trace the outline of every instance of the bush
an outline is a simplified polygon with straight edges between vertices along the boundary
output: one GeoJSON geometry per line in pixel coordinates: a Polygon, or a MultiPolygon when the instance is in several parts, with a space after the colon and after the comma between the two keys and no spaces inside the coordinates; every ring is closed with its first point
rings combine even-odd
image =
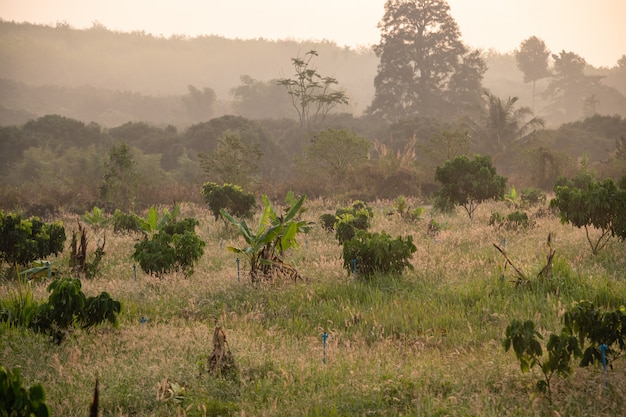
{"type": "Polygon", "coordinates": [[[188,277],[194,273],[194,266],[204,253],[205,244],[195,232],[195,227],[199,224],[197,220],[190,218],[180,221],[170,218],[157,233],[153,234],[151,238],[146,238],[135,245],[135,251],[132,257],[140,266],[145,273],[161,278],[165,274],[181,271],[188,277]]]}
{"type": "Polygon", "coordinates": [[[521,191],[521,201],[523,206],[528,207],[532,207],[538,205],[544,205],[546,202],[546,194],[539,189],[535,188],[526,188],[521,191]]]}
{"type": "Polygon", "coordinates": [[[525,212],[517,211],[512,212],[504,216],[498,211],[493,211],[490,217],[489,225],[498,228],[503,228],[509,230],[514,230],[525,229],[529,227],[530,223],[528,215],[525,212]]]}
{"type": "Polygon", "coordinates": [[[374,273],[389,274],[402,274],[406,268],[412,269],[413,268],[409,261],[416,248],[410,235],[405,238],[399,237],[392,239],[389,235],[384,232],[378,233],[370,233],[362,230],[358,230],[353,238],[343,243],[343,266],[350,274],[354,268],[353,260],[356,260],[357,277],[370,278],[374,273]]]}
{"type": "Polygon", "coordinates": [[[115,233],[134,232],[142,232],[142,221],[136,214],[132,213],[128,214],[124,213],[118,209],[116,209],[111,219],[111,223],[113,224],[113,229],[115,233]]]}
{"type": "Polygon", "coordinates": [[[70,329],[77,325],[83,328],[89,328],[106,321],[117,325],[117,316],[121,310],[120,302],[111,298],[108,293],[104,292],[95,297],[86,297],[81,289],[82,285],[79,279],[66,277],[54,281],[48,286],[47,290],[50,294],[47,302],[39,306],[34,318],[31,323],[31,327],[36,331],[50,334],[56,343],[61,343],[70,329]]]}
{"type": "Polygon", "coordinates": [[[245,193],[239,185],[227,184],[220,186],[215,183],[208,182],[203,185],[201,192],[204,198],[216,220],[221,217],[220,210],[224,210],[234,216],[246,218],[251,218],[253,214],[253,210],[256,204],[255,196],[251,193],[245,193]]]}
{"type": "Polygon", "coordinates": [[[20,215],[12,213],[6,214],[0,211],[0,259],[11,264],[18,264],[24,266],[37,259],[43,259],[50,255],[56,255],[63,251],[64,243],[66,239],[65,230],[61,222],[45,223],[35,216],[28,219],[22,219],[20,215]]]}
{"type": "Polygon", "coordinates": [[[45,402],[45,392],[41,384],[35,384],[27,389],[23,387],[20,379],[19,368],[14,368],[12,372],[0,366],[0,415],[5,416],[25,416],[48,417],[51,413],[45,402]]]}
{"type": "Polygon", "coordinates": [[[371,225],[371,220],[373,217],[373,210],[361,201],[355,201],[352,206],[337,209],[335,216],[336,221],[334,226],[336,233],[336,237],[340,244],[342,244],[346,241],[352,239],[355,235],[357,230],[367,230],[371,225]]]}
{"type": "Polygon", "coordinates": [[[337,220],[336,216],[330,213],[326,213],[321,215],[319,219],[320,221],[321,227],[325,230],[329,232],[333,232],[335,229],[335,224],[337,220]]]}

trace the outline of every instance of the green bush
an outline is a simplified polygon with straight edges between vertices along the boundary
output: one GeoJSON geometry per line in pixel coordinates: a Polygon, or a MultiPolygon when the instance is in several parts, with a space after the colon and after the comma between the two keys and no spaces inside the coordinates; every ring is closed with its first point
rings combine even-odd
{"type": "Polygon", "coordinates": [[[106,321],[117,325],[117,316],[121,310],[120,302],[111,298],[108,293],[104,292],[95,297],[86,297],[81,288],[81,281],[76,278],[65,277],[54,281],[48,286],[47,290],[50,294],[47,302],[39,306],[34,318],[31,323],[31,327],[36,331],[49,334],[56,343],[61,343],[69,331],[76,326],[84,328],[89,328],[106,321]]]}
{"type": "Polygon", "coordinates": [[[27,389],[23,387],[20,379],[19,368],[14,368],[12,372],[0,366],[0,416],[31,417],[46,417],[50,416],[50,411],[45,401],[45,392],[41,384],[35,384],[27,389]]]}
{"type": "Polygon", "coordinates": [[[521,201],[523,206],[528,207],[532,207],[538,205],[544,205],[546,202],[546,194],[539,189],[530,187],[532,188],[526,188],[521,191],[521,201]]]}
{"type": "Polygon", "coordinates": [[[356,260],[357,277],[368,278],[377,273],[386,274],[402,274],[406,268],[412,269],[410,262],[411,256],[417,249],[413,243],[412,236],[400,237],[393,239],[385,232],[377,233],[371,233],[357,229],[355,236],[351,239],[343,242],[343,266],[350,274],[353,270],[354,266],[353,261],[356,260]]]}
{"type": "Polygon", "coordinates": [[[320,221],[321,227],[325,230],[329,232],[333,232],[335,229],[335,224],[337,220],[336,216],[330,213],[326,213],[321,215],[319,219],[320,221]]]}
{"type": "Polygon", "coordinates": [[[227,184],[220,186],[215,183],[208,182],[203,185],[201,192],[204,198],[216,220],[221,217],[220,210],[224,210],[234,216],[246,218],[251,218],[253,214],[253,210],[256,204],[255,196],[251,193],[245,193],[239,185],[227,184]]]}
{"type": "Polygon", "coordinates": [[[524,212],[520,211],[516,211],[509,213],[504,217],[499,211],[494,211],[491,215],[489,221],[489,225],[498,228],[503,228],[509,230],[514,230],[525,229],[529,227],[530,221],[528,215],[524,212]]]}
{"type": "Polygon", "coordinates": [[[124,213],[118,209],[116,209],[111,219],[111,222],[115,233],[134,232],[142,232],[142,221],[136,214],[132,213],[124,213]]]}
{"type": "Polygon", "coordinates": [[[371,225],[371,220],[373,217],[373,210],[361,201],[355,201],[352,206],[337,209],[335,216],[336,221],[334,226],[337,239],[341,245],[346,241],[352,239],[355,235],[357,230],[367,230],[371,225]]]}
{"type": "Polygon", "coordinates": [[[66,239],[65,230],[61,222],[45,223],[35,216],[28,219],[22,219],[20,215],[12,213],[6,214],[0,211],[0,259],[13,265],[17,264],[24,266],[37,259],[43,259],[51,255],[56,255],[62,252],[64,247],[64,243],[66,239]]]}
{"type": "Polygon", "coordinates": [[[181,221],[171,218],[161,226],[160,230],[149,238],[147,237],[135,245],[135,251],[132,257],[140,266],[145,273],[161,278],[165,274],[181,271],[187,276],[193,275],[194,267],[204,253],[205,244],[195,232],[195,227],[200,223],[195,219],[189,218],[181,221]]]}

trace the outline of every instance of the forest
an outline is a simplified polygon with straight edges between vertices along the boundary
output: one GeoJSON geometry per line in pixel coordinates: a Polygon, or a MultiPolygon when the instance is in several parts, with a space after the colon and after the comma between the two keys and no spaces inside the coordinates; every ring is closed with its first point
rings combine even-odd
{"type": "Polygon", "coordinates": [[[63,203],[80,212],[96,204],[108,206],[101,191],[106,170],[111,168],[111,151],[122,142],[129,147],[135,184],[133,208],[171,201],[197,201],[199,188],[205,181],[236,182],[253,191],[278,196],[288,189],[317,196],[351,199],[394,198],[400,194],[428,199],[435,189],[434,169],[448,158],[462,154],[492,154],[495,165],[519,187],[531,186],[549,190],[557,177],[570,175],[583,165],[603,176],[618,177],[624,169],[623,155],[626,109],[626,59],[622,58],[613,68],[593,68],[573,52],[562,52],[545,61],[545,73],[530,83],[513,53],[501,54],[491,51],[470,51],[464,59],[469,73],[475,69],[474,80],[452,78],[460,95],[445,105],[446,111],[436,113],[417,108],[387,115],[373,111],[378,58],[374,50],[340,48],[329,42],[308,44],[291,41],[241,40],[215,37],[187,38],[181,37],[161,38],[141,33],[118,33],[96,24],[88,30],[76,30],[60,22],[54,27],[1,21],[0,26],[0,57],[5,64],[0,69],[0,129],[2,208],[41,206],[50,209],[63,203]],[[299,97],[287,82],[297,80],[300,62],[335,89],[322,116],[305,127],[293,100],[299,97]],[[214,159],[235,158],[237,142],[243,147],[238,164],[246,174],[234,174],[219,169],[214,159]],[[354,135],[366,140],[341,149],[346,136],[354,135]],[[338,152],[352,152],[335,162],[338,152]],[[315,138],[326,135],[325,146],[315,138]]]}

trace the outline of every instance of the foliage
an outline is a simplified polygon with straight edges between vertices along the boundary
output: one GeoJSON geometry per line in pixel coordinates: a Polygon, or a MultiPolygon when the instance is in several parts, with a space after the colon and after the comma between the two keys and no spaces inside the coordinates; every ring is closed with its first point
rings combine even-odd
{"type": "Polygon", "coordinates": [[[343,267],[352,274],[354,266],[353,261],[356,260],[357,278],[363,278],[367,279],[376,273],[385,274],[394,274],[401,275],[406,268],[413,269],[410,260],[412,255],[417,249],[413,243],[412,236],[410,235],[393,239],[385,232],[377,233],[371,233],[361,230],[357,230],[355,236],[349,240],[343,242],[343,267]]]}
{"type": "Polygon", "coordinates": [[[582,301],[577,303],[563,315],[565,329],[573,335],[577,335],[579,344],[582,348],[588,343],[583,352],[580,366],[584,367],[594,363],[603,363],[602,346],[606,348],[605,355],[606,364],[610,366],[613,361],[626,351],[626,309],[623,305],[614,311],[600,311],[589,301],[582,301]]]}
{"type": "Polygon", "coordinates": [[[263,154],[258,144],[247,144],[243,141],[241,132],[236,131],[226,131],[218,141],[215,149],[210,153],[199,152],[200,164],[204,172],[208,174],[210,178],[225,183],[229,183],[238,184],[244,187],[248,187],[258,182],[257,178],[259,169],[258,162],[261,158],[263,154]]]}
{"type": "Polygon", "coordinates": [[[407,204],[406,197],[401,195],[396,198],[394,204],[394,208],[395,212],[399,214],[402,219],[409,221],[419,221],[424,210],[423,206],[411,209],[407,204]]]}
{"type": "Polygon", "coordinates": [[[471,162],[466,156],[460,156],[446,162],[442,167],[438,167],[434,178],[442,184],[441,190],[435,194],[439,200],[434,201],[437,208],[444,204],[460,205],[464,208],[471,219],[476,208],[481,202],[492,199],[498,200],[503,198],[507,178],[497,175],[490,156],[476,156],[471,162]]]}
{"type": "Polygon", "coordinates": [[[511,186],[508,193],[503,196],[505,203],[509,208],[512,207],[517,209],[520,206],[518,198],[518,194],[514,186],[511,186]]]}
{"type": "Polygon", "coordinates": [[[22,386],[22,382],[20,378],[20,372],[19,368],[14,368],[12,372],[0,365],[0,414],[4,416],[13,417],[46,417],[50,416],[50,411],[45,401],[45,391],[41,384],[34,384],[27,389],[22,386]]]}
{"type": "Polygon", "coordinates": [[[348,98],[344,92],[335,90],[333,86],[338,84],[338,81],[332,77],[320,75],[316,69],[312,67],[311,62],[312,58],[318,56],[317,51],[311,50],[306,53],[304,58],[292,58],[291,61],[295,71],[294,78],[283,78],[278,80],[278,84],[285,87],[292,100],[292,104],[297,113],[301,128],[313,128],[322,123],[330,111],[338,105],[348,105],[348,98]]]}
{"type": "Polygon", "coordinates": [[[280,215],[276,210],[267,196],[263,194],[264,210],[256,232],[252,232],[245,221],[236,219],[223,209],[221,212],[222,216],[236,227],[248,246],[242,248],[228,247],[228,250],[238,254],[243,254],[248,258],[250,266],[250,277],[252,282],[258,282],[270,277],[276,273],[298,274],[293,268],[284,263],[282,257],[287,250],[298,247],[296,239],[298,233],[309,232],[310,226],[306,222],[297,218],[302,209],[306,196],[303,196],[286,208],[284,215],[280,215]]]}
{"type": "Polygon", "coordinates": [[[253,193],[245,193],[240,186],[231,184],[224,184],[221,186],[212,182],[208,182],[203,185],[201,192],[204,199],[216,220],[221,216],[220,210],[224,209],[234,216],[246,218],[251,218],[253,214],[253,210],[256,205],[256,201],[253,193]]]}
{"type": "Polygon", "coordinates": [[[591,248],[593,256],[606,246],[610,238],[616,236],[622,240],[626,239],[626,190],[617,187],[611,178],[603,181],[591,182],[584,189],[566,186],[556,186],[555,197],[550,203],[550,208],[558,208],[560,220],[564,223],[570,223],[578,228],[585,227],[586,236],[591,248]],[[589,233],[589,227],[600,229],[600,236],[594,241],[589,233]]]}
{"type": "Polygon", "coordinates": [[[0,301],[0,322],[6,322],[12,326],[30,327],[32,321],[35,317],[38,309],[38,305],[35,299],[30,284],[25,280],[19,279],[16,290],[9,293],[7,299],[0,301]]]}
{"type": "Polygon", "coordinates": [[[485,63],[477,52],[469,52],[461,41],[461,35],[457,24],[450,14],[450,8],[447,2],[440,0],[427,2],[415,0],[390,0],[385,2],[385,13],[379,25],[381,32],[381,42],[375,46],[375,51],[380,60],[374,83],[376,91],[374,99],[367,111],[370,114],[393,120],[401,119],[417,114],[430,117],[454,117],[456,112],[479,104],[482,78],[486,70],[485,63]]]}
{"type": "Polygon", "coordinates": [[[28,219],[23,219],[19,214],[11,213],[6,214],[0,210],[0,260],[4,261],[13,265],[16,264],[24,266],[37,259],[43,259],[50,255],[56,255],[63,251],[63,246],[66,239],[65,230],[61,222],[45,223],[35,216],[28,219]]]}
{"type": "Polygon", "coordinates": [[[489,225],[498,228],[502,228],[510,230],[514,230],[525,229],[529,227],[530,223],[529,217],[526,212],[520,211],[516,211],[509,213],[504,217],[499,211],[494,211],[491,215],[489,221],[489,225]]]}
{"type": "Polygon", "coordinates": [[[140,232],[142,229],[142,221],[136,214],[132,213],[125,213],[118,209],[116,209],[111,219],[111,222],[115,233],[132,232],[140,232]]]}
{"type": "Polygon", "coordinates": [[[483,122],[483,130],[486,142],[486,149],[498,151],[502,151],[514,142],[533,130],[543,128],[544,124],[544,120],[538,117],[533,117],[533,113],[531,109],[525,106],[515,108],[519,97],[509,97],[504,100],[485,90],[486,113],[483,122]]]}
{"type": "Polygon", "coordinates": [[[166,274],[181,271],[187,276],[193,275],[194,267],[204,253],[205,244],[195,232],[195,228],[199,223],[196,219],[188,218],[178,222],[175,216],[165,216],[163,222],[157,222],[154,216],[149,216],[146,224],[151,225],[156,232],[150,236],[146,235],[143,240],[135,244],[135,251],[131,257],[138,262],[142,270],[146,273],[161,278],[166,274]]]}
{"type": "Polygon", "coordinates": [[[83,216],[83,221],[88,224],[96,228],[102,228],[106,223],[106,219],[104,216],[103,210],[96,206],[94,206],[91,212],[87,211],[85,213],[83,216]]]}
{"type": "Polygon", "coordinates": [[[335,226],[337,219],[335,215],[331,213],[324,213],[319,217],[321,227],[325,230],[329,232],[333,232],[335,230],[335,226]]]}
{"type": "Polygon", "coordinates": [[[571,365],[571,357],[581,355],[576,337],[563,331],[560,335],[551,334],[546,347],[548,358],[542,359],[543,351],[540,341],[544,338],[535,329],[534,323],[530,320],[523,322],[514,318],[507,327],[503,346],[506,352],[512,347],[517,358],[522,372],[527,372],[538,364],[544,379],[537,382],[537,390],[546,393],[551,401],[551,379],[556,374],[566,378],[572,372],[571,365]]]}
{"type": "Polygon", "coordinates": [[[532,207],[537,205],[541,205],[543,206],[546,202],[546,194],[539,189],[530,187],[522,189],[520,198],[522,206],[528,207],[532,207]]]}
{"type": "Polygon", "coordinates": [[[111,298],[108,293],[104,292],[95,297],[86,297],[81,288],[81,281],[76,278],[65,277],[54,281],[46,288],[50,294],[47,302],[39,306],[35,317],[31,323],[31,327],[40,332],[48,333],[56,343],[61,343],[67,334],[74,326],[78,325],[84,328],[90,328],[108,320],[113,325],[117,325],[117,316],[121,310],[120,302],[111,298]]]}
{"type": "Polygon", "coordinates": [[[79,222],[78,224],[78,235],[76,231],[72,231],[72,237],[70,245],[70,256],[69,265],[73,272],[80,273],[84,273],[87,278],[92,278],[96,276],[99,270],[99,265],[104,255],[105,255],[104,248],[106,244],[106,236],[102,244],[100,244],[100,240],[98,240],[93,260],[88,262],[87,257],[87,249],[88,241],[86,231],[79,222]],[[79,244],[77,236],[80,236],[80,244],[79,244]]]}
{"type": "Polygon", "coordinates": [[[523,78],[524,82],[533,82],[533,104],[532,109],[534,113],[535,90],[536,81],[551,76],[548,64],[548,60],[550,53],[545,44],[544,41],[532,35],[531,37],[523,41],[520,46],[519,50],[515,51],[515,56],[518,68],[523,74],[523,78]]]}
{"type": "Polygon", "coordinates": [[[352,239],[355,235],[357,230],[366,230],[370,228],[373,215],[373,210],[362,201],[357,200],[349,207],[345,207],[337,209],[335,215],[336,221],[334,226],[336,239],[342,244],[346,241],[352,239]]]}
{"type": "Polygon", "coordinates": [[[345,179],[346,175],[367,160],[371,142],[367,139],[358,135],[352,131],[347,129],[328,129],[320,132],[305,149],[305,160],[317,169],[328,173],[333,182],[334,187],[339,182],[345,179]]]}
{"type": "Polygon", "coordinates": [[[105,163],[105,172],[103,182],[100,188],[100,198],[110,207],[119,208],[124,211],[128,211],[134,203],[133,198],[135,196],[138,184],[138,175],[135,170],[136,162],[133,156],[129,145],[122,141],[110,148],[107,154],[107,159],[105,163]]]}

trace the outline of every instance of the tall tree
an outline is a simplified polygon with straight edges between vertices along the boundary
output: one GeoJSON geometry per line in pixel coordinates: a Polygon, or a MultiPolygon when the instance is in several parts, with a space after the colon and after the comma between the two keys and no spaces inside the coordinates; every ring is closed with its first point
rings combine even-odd
{"type": "Polygon", "coordinates": [[[532,110],[534,113],[535,105],[535,101],[536,81],[550,76],[548,60],[550,53],[545,44],[544,41],[534,36],[532,36],[521,43],[519,50],[514,51],[518,67],[523,73],[523,79],[525,83],[533,82],[532,103],[532,110]]]}
{"type": "Polygon", "coordinates": [[[208,174],[211,181],[222,183],[228,183],[238,185],[244,188],[248,188],[257,182],[258,170],[258,162],[262,155],[260,150],[258,144],[250,145],[244,143],[240,132],[236,131],[226,131],[218,141],[217,145],[214,151],[208,154],[204,153],[199,153],[200,164],[203,170],[208,174]]]}
{"type": "Polygon", "coordinates": [[[483,127],[485,136],[488,143],[489,150],[494,151],[500,151],[505,149],[507,145],[523,136],[531,130],[543,127],[544,123],[542,119],[538,117],[534,117],[531,109],[526,106],[515,108],[518,98],[516,97],[509,97],[504,100],[485,90],[486,108],[486,112],[483,127]]]}
{"type": "Polygon", "coordinates": [[[457,24],[450,14],[450,8],[446,0],[386,0],[384,16],[378,26],[381,31],[381,41],[373,48],[380,59],[377,76],[374,81],[376,91],[374,99],[367,112],[372,115],[378,115],[388,119],[397,120],[414,115],[430,117],[451,117],[451,109],[448,105],[458,99],[457,90],[466,96],[461,85],[469,85],[474,91],[478,80],[478,98],[480,94],[480,84],[485,68],[479,55],[475,53],[470,53],[460,40],[461,35],[457,24]]]}
{"type": "Polygon", "coordinates": [[[317,51],[311,50],[305,54],[304,58],[296,57],[291,60],[295,71],[294,78],[284,78],[278,80],[278,84],[284,86],[291,98],[293,106],[297,113],[302,129],[313,128],[323,121],[331,110],[338,105],[344,104],[348,104],[348,98],[344,92],[335,89],[334,86],[339,83],[335,78],[328,76],[323,76],[318,73],[317,69],[313,68],[311,61],[314,56],[318,56],[317,51]]]}
{"type": "Polygon", "coordinates": [[[136,163],[129,146],[124,142],[119,142],[108,151],[105,167],[104,181],[100,188],[100,195],[104,202],[123,211],[131,210],[137,189],[138,179],[138,175],[135,169],[136,163]]]}

